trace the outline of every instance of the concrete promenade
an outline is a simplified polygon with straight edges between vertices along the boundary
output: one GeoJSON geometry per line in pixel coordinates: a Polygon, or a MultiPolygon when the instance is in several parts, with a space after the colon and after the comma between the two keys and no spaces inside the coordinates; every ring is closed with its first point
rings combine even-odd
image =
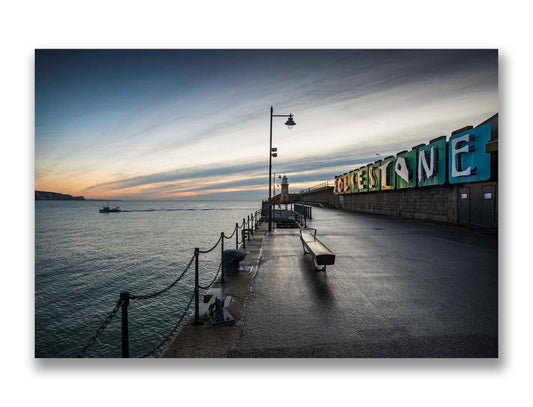
{"type": "MultiPolygon", "coordinates": [[[[262,250],[262,245],[267,227],[266,223],[260,223],[258,228],[246,243],[245,250],[241,240],[239,248],[246,251],[246,258],[239,264],[250,268],[250,272],[244,273],[225,273],[225,284],[221,284],[220,278],[209,291],[201,290],[199,312],[200,316],[199,324],[195,325],[193,316],[181,327],[177,334],[160,356],[162,358],[220,358],[226,356],[229,348],[239,338],[240,332],[238,324],[242,317],[241,313],[249,295],[252,283],[257,273],[262,250]],[[221,299],[231,296],[231,302],[225,305],[228,311],[234,317],[236,324],[212,327],[206,314],[210,303],[205,303],[203,299],[205,294],[210,294],[221,299]]],[[[234,248],[232,239],[225,244],[228,249],[234,248]]]]}
{"type": "Polygon", "coordinates": [[[297,229],[278,229],[264,237],[259,265],[244,310],[240,313],[232,344],[219,356],[248,358],[257,357],[498,357],[498,240],[496,235],[453,225],[313,208],[313,218],[307,225],[318,230],[317,237],[337,255],[335,265],[328,266],[326,274],[314,271],[310,255],[304,256],[297,229]]]}

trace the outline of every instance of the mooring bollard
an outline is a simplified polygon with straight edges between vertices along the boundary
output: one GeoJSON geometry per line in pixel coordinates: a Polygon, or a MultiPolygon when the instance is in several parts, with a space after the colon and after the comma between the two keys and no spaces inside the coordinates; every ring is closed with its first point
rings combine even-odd
{"type": "Polygon", "coordinates": [[[120,295],[120,299],[122,303],[122,358],[129,358],[129,342],[128,321],[128,307],[130,299],[130,292],[122,292],[120,295]]]}
{"type": "Polygon", "coordinates": [[[221,284],[224,284],[224,232],[221,232],[221,284]]]}
{"type": "Polygon", "coordinates": [[[194,323],[195,325],[199,324],[199,248],[195,248],[194,250],[195,260],[195,286],[194,290],[195,298],[195,308],[194,323]]]}

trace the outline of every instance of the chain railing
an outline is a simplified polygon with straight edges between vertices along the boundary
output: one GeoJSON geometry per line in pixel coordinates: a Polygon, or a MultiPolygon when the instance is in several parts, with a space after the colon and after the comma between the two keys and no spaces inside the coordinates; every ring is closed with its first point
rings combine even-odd
{"type": "Polygon", "coordinates": [[[198,284],[198,287],[201,289],[207,290],[208,289],[214,284],[221,270],[221,269],[223,262],[222,260],[219,264],[219,266],[217,272],[211,282],[205,286],[198,284]]]}
{"type": "Polygon", "coordinates": [[[166,343],[168,342],[178,329],[190,308],[192,302],[194,298],[194,292],[191,296],[185,309],[172,331],[167,335],[149,352],[143,355],[142,358],[146,358],[153,355],[156,351],[166,343]]]}
{"type": "Polygon", "coordinates": [[[221,273],[220,283],[224,285],[224,240],[236,237],[236,249],[239,250],[239,235],[238,231],[242,230],[242,235],[241,244],[245,250],[246,234],[249,240],[254,228],[257,229],[260,219],[260,210],[248,216],[247,221],[244,217],[242,224],[236,223],[232,235],[226,236],[222,231],[219,239],[211,248],[206,250],[194,249],[194,253],[184,270],[180,274],[172,283],[160,290],[144,295],[134,295],[127,292],[120,293],[120,297],[117,303],[98,329],[93,337],[89,340],[80,353],[78,357],[85,357],[87,351],[97,340],[100,335],[109,324],[118,311],[122,308],[122,332],[121,336],[122,348],[122,358],[129,358],[128,306],[131,300],[142,300],[154,298],[168,291],[176,285],[185,275],[189,270],[194,261],[195,265],[195,280],[194,291],[178,321],[170,333],[163,338],[151,351],[141,357],[147,357],[151,356],[166,343],[175,333],[183,321],[190,309],[191,305],[194,299],[195,305],[194,317],[193,324],[199,324],[199,289],[207,290],[212,287],[221,273]],[[214,276],[207,285],[201,285],[199,281],[199,258],[200,254],[206,254],[211,252],[221,244],[220,259],[218,269],[214,276]],[[250,226],[250,219],[252,222],[252,229],[250,226]]]}
{"type": "Polygon", "coordinates": [[[194,259],[194,254],[193,256],[187,265],[184,270],[175,281],[166,287],[156,292],[150,293],[152,294],[142,295],[131,295],[131,293],[129,299],[133,300],[144,299],[148,299],[153,298],[167,291],[179,282],[189,269],[194,259]]]}
{"type": "Polygon", "coordinates": [[[118,311],[122,305],[122,296],[119,301],[117,303],[114,308],[106,318],[102,324],[97,330],[95,334],[88,342],[85,346],[80,353],[78,357],[82,358],[85,357],[86,351],[87,353],[88,348],[94,344],[99,336],[111,321],[118,311]]]}

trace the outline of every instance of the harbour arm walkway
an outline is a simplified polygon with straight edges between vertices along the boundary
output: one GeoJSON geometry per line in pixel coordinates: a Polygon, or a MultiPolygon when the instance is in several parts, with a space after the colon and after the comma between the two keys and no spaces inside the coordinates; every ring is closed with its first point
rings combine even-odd
{"type": "MultiPolygon", "coordinates": [[[[238,315],[236,327],[224,327],[233,330],[233,338],[227,340],[218,357],[258,358],[311,357],[491,357],[498,357],[498,235],[455,225],[347,212],[337,210],[313,208],[313,218],[306,226],[317,229],[317,237],[336,254],[335,265],[327,267],[327,273],[315,272],[310,255],[304,255],[298,229],[278,229],[269,234],[265,231],[258,267],[242,311],[238,315]]],[[[213,334],[223,328],[209,328],[213,334]]]]}

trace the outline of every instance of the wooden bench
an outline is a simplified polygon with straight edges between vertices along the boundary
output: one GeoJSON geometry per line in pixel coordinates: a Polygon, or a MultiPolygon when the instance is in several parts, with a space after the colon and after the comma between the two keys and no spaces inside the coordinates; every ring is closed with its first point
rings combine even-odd
{"type": "Polygon", "coordinates": [[[326,265],[333,265],[335,261],[335,254],[321,242],[316,238],[316,229],[308,228],[310,229],[300,230],[300,236],[304,250],[304,254],[312,254],[313,260],[315,267],[315,271],[326,271],[326,265]]]}

